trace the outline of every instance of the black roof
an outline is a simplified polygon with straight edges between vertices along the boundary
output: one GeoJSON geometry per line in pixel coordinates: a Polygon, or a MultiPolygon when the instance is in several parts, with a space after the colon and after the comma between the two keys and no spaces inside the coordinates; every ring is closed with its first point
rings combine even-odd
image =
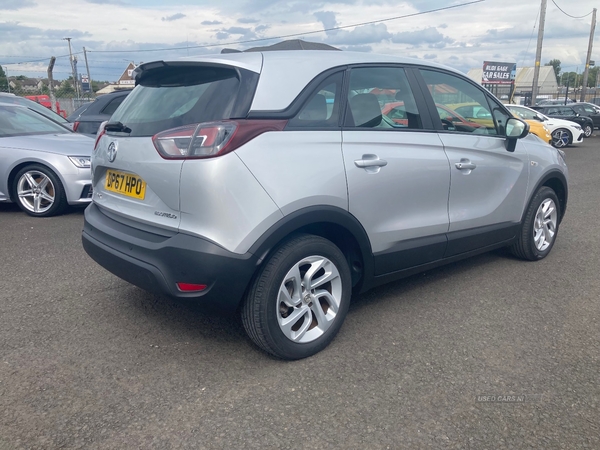
{"type": "MultiPolygon", "coordinates": [[[[294,39],[280,42],[269,46],[255,47],[244,50],[244,52],[280,51],[285,50],[317,50],[340,51],[342,50],[324,43],[306,41],[299,39],[294,39]]],[[[239,50],[225,48],[220,53],[235,53],[240,52],[239,50]]]]}

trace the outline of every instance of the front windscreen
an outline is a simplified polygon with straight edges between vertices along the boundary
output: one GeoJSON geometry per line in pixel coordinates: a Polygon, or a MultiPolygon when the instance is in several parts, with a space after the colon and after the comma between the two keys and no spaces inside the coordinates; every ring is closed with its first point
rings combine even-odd
{"type": "Polygon", "coordinates": [[[112,115],[110,122],[119,122],[131,129],[130,136],[151,136],[165,130],[189,124],[220,120],[229,118],[239,87],[239,79],[234,69],[198,66],[167,66],[151,70],[147,74],[143,74],[138,85],[112,115]]]}
{"type": "Polygon", "coordinates": [[[42,134],[55,134],[70,133],[70,131],[57,123],[34,111],[24,107],[16,107],[0,104],[0,137],[5,137],[29,135],[42,134]]]}

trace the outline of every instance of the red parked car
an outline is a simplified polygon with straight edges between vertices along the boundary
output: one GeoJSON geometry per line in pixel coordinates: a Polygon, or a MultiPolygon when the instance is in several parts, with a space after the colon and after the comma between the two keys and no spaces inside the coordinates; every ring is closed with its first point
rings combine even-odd
{"type": "MultiPolygon", "coordinates": [[[[46,107],[49,109],[52,109],[52,106],[50,98],[48,95],[34,95],[30,96],[25,96],[25,98],[29,99],[46,107]]],[[[67,115],[65,110],[62,110],[58,101],[56,101],[56,112],[63,117],[66,118],[67,115]]]]}

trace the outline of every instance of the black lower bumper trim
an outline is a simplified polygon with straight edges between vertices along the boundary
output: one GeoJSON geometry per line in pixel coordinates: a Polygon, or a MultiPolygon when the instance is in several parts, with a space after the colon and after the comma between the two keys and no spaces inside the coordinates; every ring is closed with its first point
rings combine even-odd
{"type": "Polygon", "coordinates": [[[104,215],[96,205],[92,204],[86,209],[82,240],[83,246],[88,255],[106,269],[124,280],[150,292],[181,298],[196,298],[211,307],[225,311],[232,311],[237,308],[256,269],[258,258],[249,253],[241,255],[230,252],[205,239],[179,233],[172,236],[162,236],[125,225],[104,215]],[[207,285],[207,289],[198,293],[180,292],[175,284],[179,282],[207,285]]]}

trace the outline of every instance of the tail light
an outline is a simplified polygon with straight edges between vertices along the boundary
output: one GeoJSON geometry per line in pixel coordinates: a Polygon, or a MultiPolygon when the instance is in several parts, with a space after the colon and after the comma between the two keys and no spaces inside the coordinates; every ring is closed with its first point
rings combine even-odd
{"type": "Polygon", "coordinates": [[[273,131],[282,131],[286,124],[287,120],[239,120],[237,121],[227,121],[209,122],[185,126],[172,129],[156,134],[152,139],[155,147],[161,156],[166,159],[194,159],[215,157],[223,155],[236,149],[263,133],[273,131]]]}
{"type": "Polygon", "coordinates": [[[195,284],[191,283],[177,282],[176,284],[180,292],[200,292],[206,289],[208,285],[202,284],[195,284]]]}
{"type": "Polygon", "coordinates": [[[76,132],[78,128],[80,123],[81,122],[78,121],[74,122],[72,127],[72,131],[76,132]]]}
{"type": "Polygon", "coordinates": [[[99,142],[103,135],[106,133],[105,126],[108,122],[109,121],[106,121],[102,122],[98,129],[97,134],[97,135],[93,151],[95,152],[97,148],[99,142]]]}

